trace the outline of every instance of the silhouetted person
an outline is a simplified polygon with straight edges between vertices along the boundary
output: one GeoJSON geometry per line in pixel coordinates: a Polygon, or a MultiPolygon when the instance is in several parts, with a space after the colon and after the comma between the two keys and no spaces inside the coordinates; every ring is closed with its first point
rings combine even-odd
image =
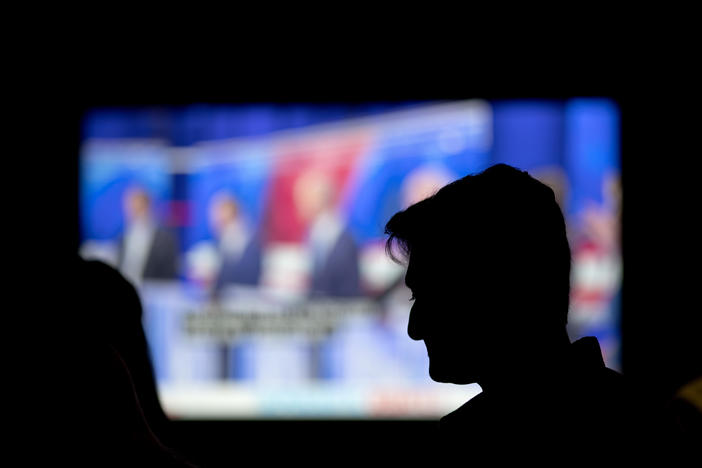
{"type": "Polygon", "coordinates": [[[169,446],[173,440],[170,423],[159,402],[148,348],[142,325],[142,307],[135,288],[116,270],[101,262],[78,259],[78,281],[79,295],[77,315],[83,335],[75,338],[81,343],[83,355],[79,361],[83,368],[83,388],[77,389],[82,414],[86,415],[84,426],[78,426],[83,432],[76,440],[76,453],[94,458],[90,466],[192,466],[169,446]]]}
{"type": "Polygon", "coordinates": [[[651,413],[625,386],[620,374],[605,367],[597,339],[590,336],[571,343],[566,332],[569,297],[571,260],[564,219],[551,189],[524,172],[501,163],[448,184],[432,196],[394,215],[386,225],[387,250],[393,259],[408,258],[405,282],[414,295],[407,332],[412,339],[424,341],[428,352],[430,377],[435,381],[458,384],[479,383],[483,392],[439,421],[442,455],[490,458],[563,457],[566,462],[606,455],[612,450],[625,457],[638,455],[631,444],[643,444],[642,451],[651,450],[645,424],[651,413]]]}

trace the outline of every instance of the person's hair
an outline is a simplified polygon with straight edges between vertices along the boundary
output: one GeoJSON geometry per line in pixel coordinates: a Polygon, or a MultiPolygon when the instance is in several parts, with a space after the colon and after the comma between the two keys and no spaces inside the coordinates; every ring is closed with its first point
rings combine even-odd
{"type": "Polygon", "coordinates": [[[548,309],[547,320],[552,323],[556,316],[564,326],[567,321],[570,287],[571,256],[567,238],[564,217],[555,199],[553,190],[525,172],[505,164],[497,164],[477,174],[464,177],[445,186],[433,195],[395,214],[386,224],[384,233],[388,236],[385,247],[389,256],[396,262],[411,258],[412,250],[420,246],[452,274],[459,276],[479,275],[484,280],[497,282],[504,293],[527,305],[548,309]]]}

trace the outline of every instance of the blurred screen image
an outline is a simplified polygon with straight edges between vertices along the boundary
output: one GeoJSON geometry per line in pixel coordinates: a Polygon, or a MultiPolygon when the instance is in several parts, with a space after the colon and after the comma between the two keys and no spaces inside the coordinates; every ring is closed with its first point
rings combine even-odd
{"type": "Polygon", "coordinates": [[[608,368],[620,369],[619,307],[621,290],[619,108],[609,99],[580,98],[562,101],[532,100],[469,101],[386,104],[371,103],[361,110],[321,104],[188,106],[177,108],[93,109],[84,116],[80,164],[81,256],[100,260],[118,268],[138,289],[143,305],[143,321],[163,407],[172,418],[438,418],[482,391],[477,384],[462,386],[435,383],[429,378],[426,348],[406,335],[411,293],[404,284],[404,266],[392,262],[385,253],[383,226],[394,213],[430,195],[449,182],[501,162],[523,169],[553,188],[566,219],[573,260],[569,332],[572,340],[589,335],[599,338],[608,368]]]}

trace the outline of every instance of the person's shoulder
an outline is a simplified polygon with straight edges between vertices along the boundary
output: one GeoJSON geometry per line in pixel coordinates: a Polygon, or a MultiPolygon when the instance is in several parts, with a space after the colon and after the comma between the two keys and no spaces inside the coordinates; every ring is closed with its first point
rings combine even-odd
{"type": "Polygon", "coordinates": [[[94,283],[111,284],[120,284],[126,282],[122,274],[114,267],[100,260],[91,259],[87,260],[82,259],[79,265],[81,277],[86,280],[94,283]]]}
{"type": "Polygon", "coordinates": [[[611,394],[615,394],[626,391],[628,382],[620,372],[606,366],[598,340],[594,337],[584,337],[571,344],[571,356],[572,372],[569,378],[575,384],[588,392],[605,392],[611,394]]]}
{"type": "Polygon", "coordinates": [[[486,415],[486,403],[484,394],[482,392],[455,410],[447,414],[440,419],[439,424],[440,430],[454,429],[468,425],[475,426],[486,415]]]}
{"type": "Polygon", "coordinates": [[[629,385],[629,381],[625,378],[623,374],[618,371],[608,367],[603,367],[600,372],[601,378],[604,383],[613,387],[617,388],[626,389],[629,385]]]}

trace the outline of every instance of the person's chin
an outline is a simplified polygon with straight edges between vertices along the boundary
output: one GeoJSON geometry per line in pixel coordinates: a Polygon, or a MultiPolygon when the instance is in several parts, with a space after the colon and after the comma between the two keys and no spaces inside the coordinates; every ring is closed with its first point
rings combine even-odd
{"type": "Polygon", "coordinates": [[[470,383],[466,377],[457,374],[447,369],[442,368],[439,366],[429,364],[429,375],[432,380],[439,383],[465,384],[470,383]]]}
{"type": "Polygon", "coordinates": [[[430,376],[433,381],[439,383],[446,383],[455,384],[456,382],[452,381],[454,380],[449,377],[443,376],[438,376],[432,375],[430,372],[430,376]]]}

